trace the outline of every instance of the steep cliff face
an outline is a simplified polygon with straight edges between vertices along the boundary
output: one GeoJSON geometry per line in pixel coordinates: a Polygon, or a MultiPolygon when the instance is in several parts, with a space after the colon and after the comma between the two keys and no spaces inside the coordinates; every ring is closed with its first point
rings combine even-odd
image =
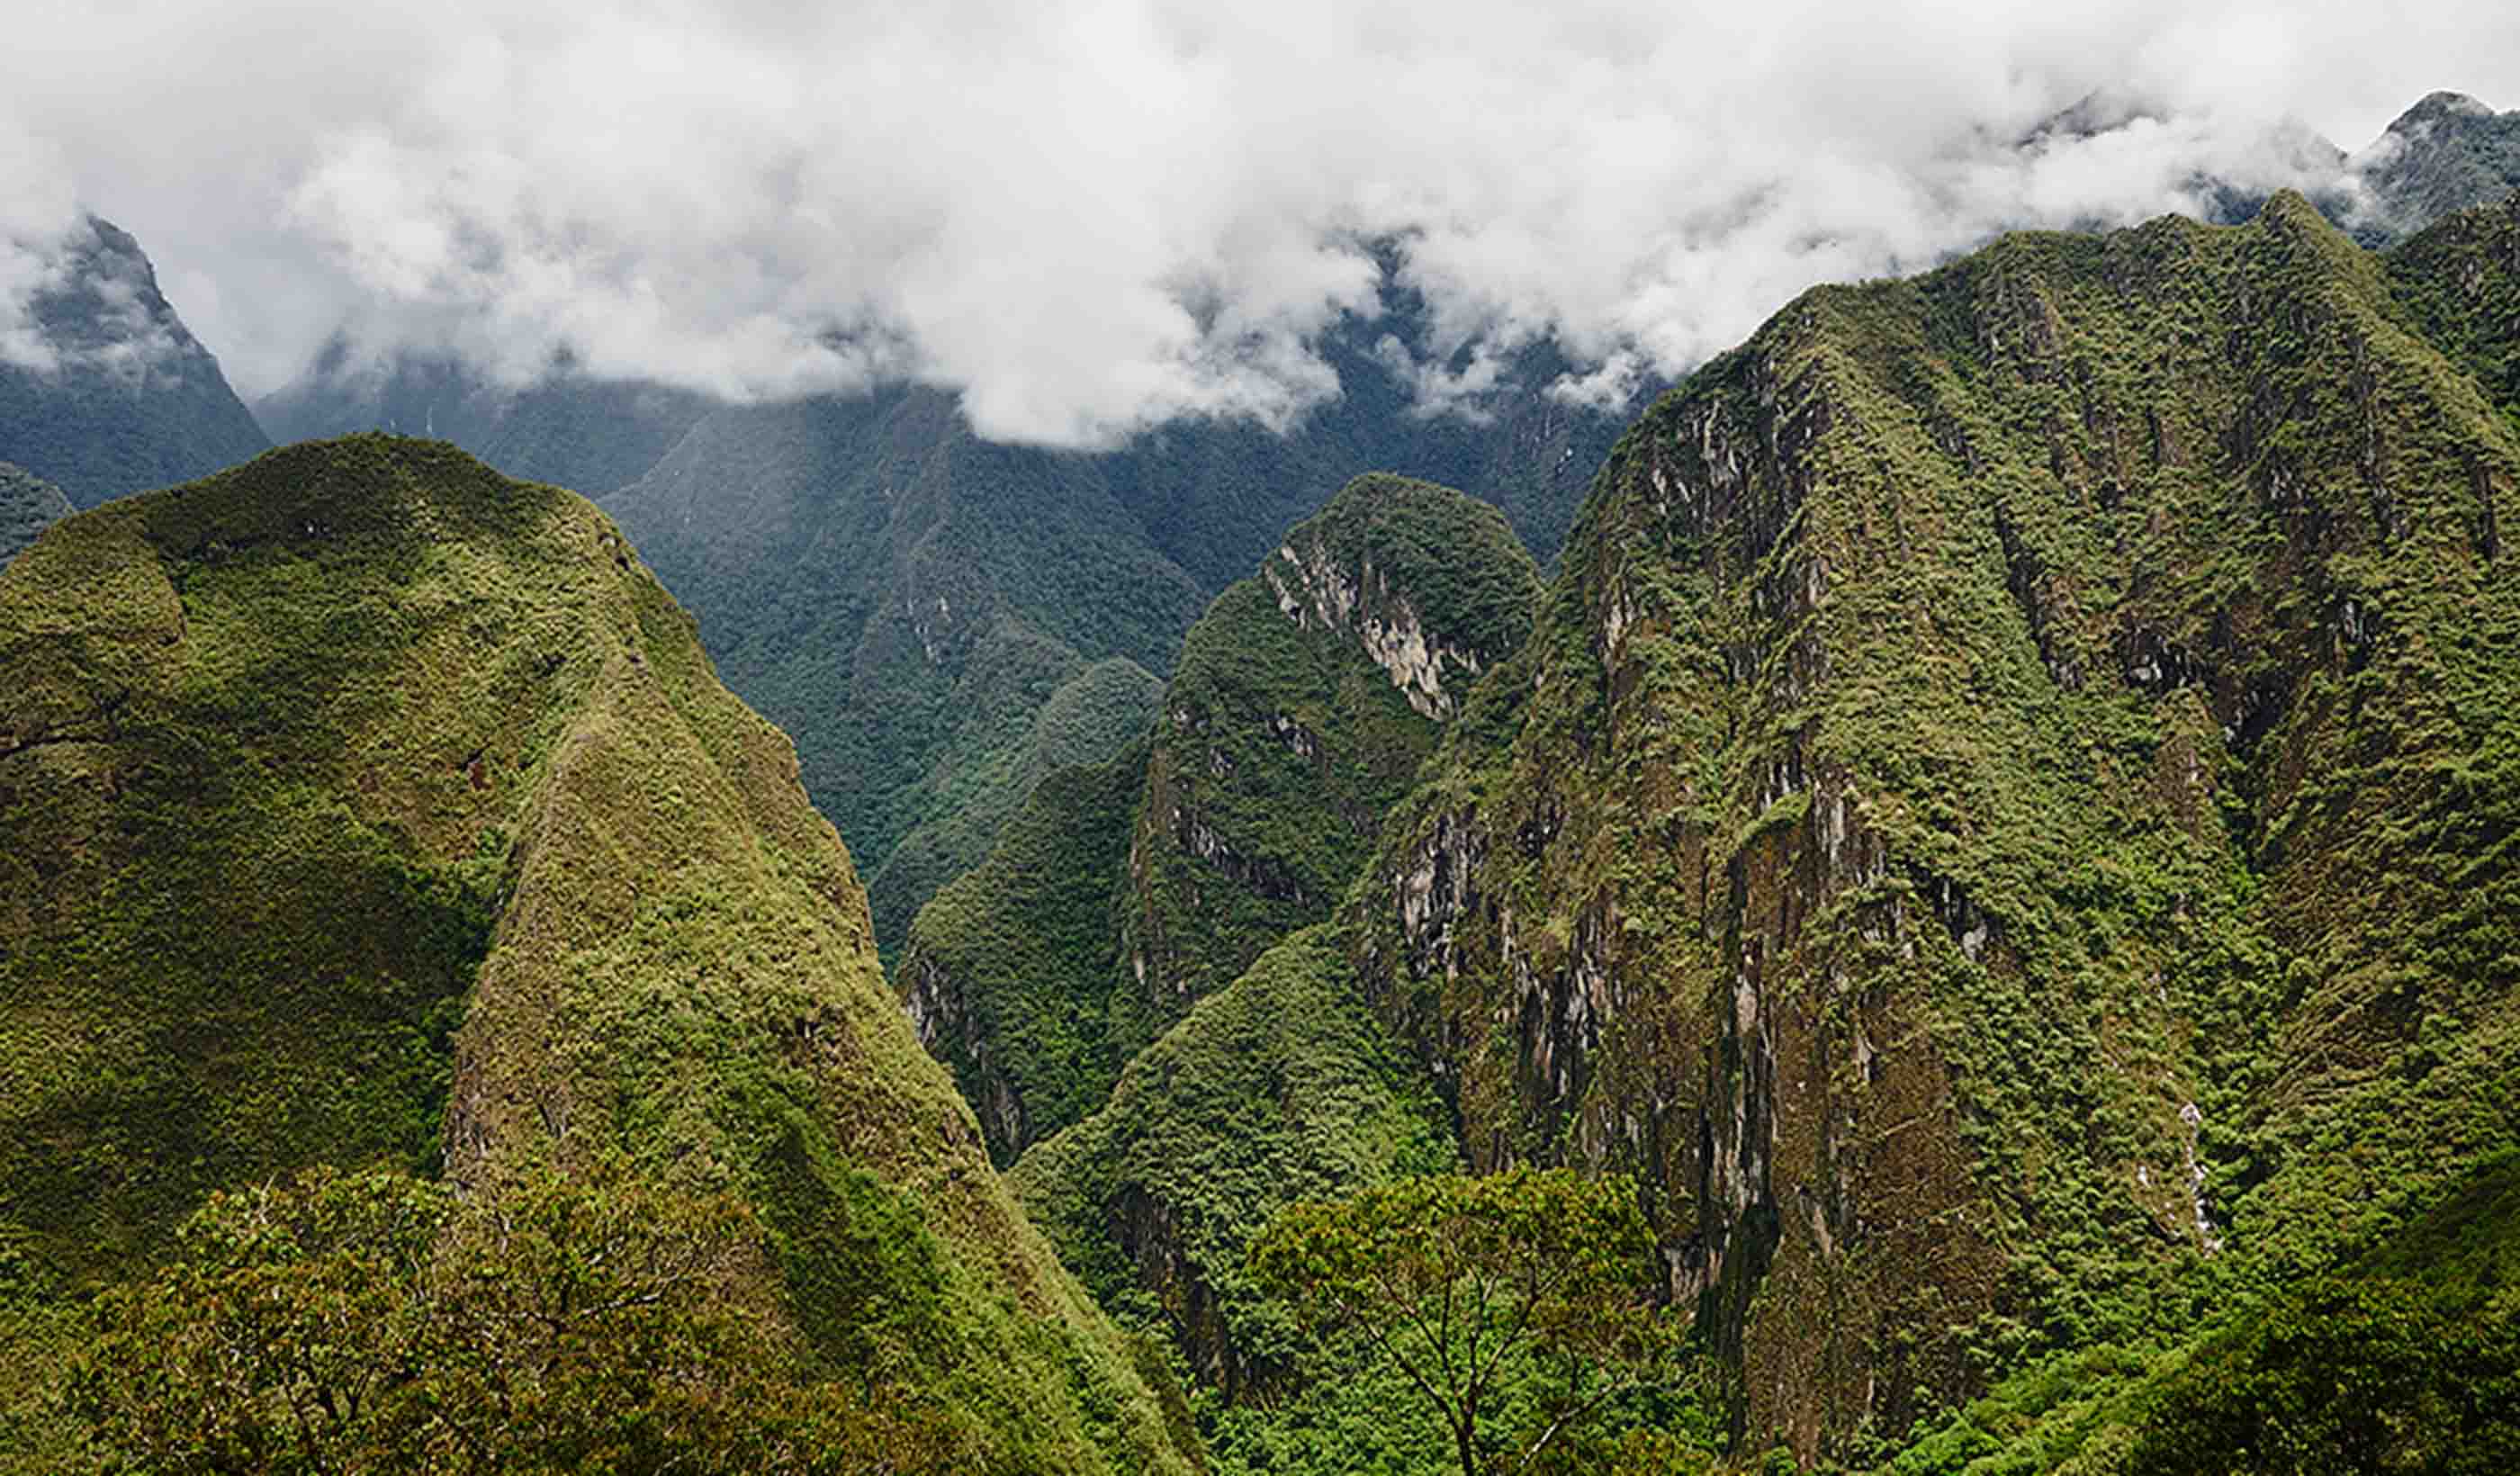
{"type": "Polygon", "coordinates": [[[1372,847],[1383,814],[1407,789],[1466,681],[1520,642],[1538,587],[1537,570],[1495,510],[1456,492],[1391,475],[1360,477],[1210,608],[1187,638],[1148,742],[1120,765],[1047,787],[1001,836],[987,861],[938,895],[916,922],[896,977],[930,1048],[954,1068],[1002,1162],[1100,1105],[1126,1062],[1201,998],[1232,981],[1282,936],[1326,917],[1372,847]]]}
{"type": "Polygon", "coordinates": [[[1658,1185],[1672,1289],[1738,1366],[1743,1426],[1811,1454],[1888,1431],[2043,1349],[2157,1331],[2197,1289],[2319,1264],[2368,1227],[2370,1195],[2434,1182],[2510,1136],[2468,1103],[2495,1095],[2513,981],[2507,830],[2520,803],[2508,704],[2515,598],[2495,522],[2520,472],[2520,433],[2431,342],[2376,262],[2288,195],[2240,230],[2169,220],[2110,237],[2017,237],[1914,282],[1815,291],[1664,399],[1622,441],[1596,486],[1530,644],[1472,693],[1349,914],[1366,989],[1453,1098],[1472,1159],[1630,1168],[1658,1185]]]}
{"type": "Polygon", "coordinates": [[[1316,516],[1294,527],[1252,578],[1227,591],[1186,642],[1160,717],[1131,852],[1121,953],[1156,1022],[1176,1019],[1188,1002],[1228,984],[1279,938],[1327,915],[1370,853],[1386,811],[1406,790],[1469,681],[1521,644],[1539,587],[1536,569],[1500,515],[1475,500],[1434,485],[1378,473],[1354,480],[1316,516]]]}
{"type": "Polygon", "coordinates": [[[10,461],[59,486],[77,507],[200,476],[249,458],[271,444],[227,382],[214,357],[189,332],[158,287],[154,267],[131,235],[91,216],[51,247],[50,272],[27,303],[27,330],[0,347],[0,460],[10,461]]]}
{"type": "Polygon", "coordinates": [[[321,1162],[436,1168],[479,1193],[511,1167],[606,1151],[669,1184],[743,1194],[771,1233],[762,1290],[834,1370],[877,1360],[925,1390],[1007,1469],[1187,1470],[1125,1346],[1020,1216],[982,1154],[977,1127],[884,988],[849,855],[805,798],[788,740],[720,688],[692,627],[608,520],[571,493],[503,478],[445,445],[374,436],[292,447],[207,480],[126,501],[61,524],[0,579],[0,1240],[11,1252],[12,1305],[47,1304],[163,1253],[168,1228],[207,1192],[321,1162]]]}

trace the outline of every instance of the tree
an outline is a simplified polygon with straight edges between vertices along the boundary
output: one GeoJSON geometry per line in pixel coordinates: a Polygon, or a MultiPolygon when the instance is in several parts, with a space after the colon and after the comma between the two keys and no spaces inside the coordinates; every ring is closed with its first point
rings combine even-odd
{"type": "Polygon", "coordinates": [[[917,1416],[918,1404],[851,1380],[814,1377],[761,1280],[767,1262],[758,1227],[738,1199],[666,1190],[601,1168],[578,1177],[540,1172],[462,1200],[444,1186],[395,1174],[312,1171],[290,1185],[216,1195],[183,1231],[181,1256],[152,1279],[97,1298],[92,1338],[69,1374],[68,1404],[86,1422],[101,1468],[152,1472],[618,1472],[937,1473],[961,1468],[952,1433],[917,1416]]]}
{"type": "Polygon", "coordinates": [[[1398,1181],[1338,1203],[1300,1203],[1282,1212],[1253,1245],[1251,1266],[1264,1288],[1284,1300],[1301,1325],[1316,1336],[1353,1328],[1400,1369],[1446,1428],[1464,1476],[1532,1470],[1572,1428],[1654,1377],[1674,1343],[1672,1323],[1652,1308],[1654,1242],[1626,1177],[1590,1180],[1569,1171],[1516,1170],[1483,1178],[1432,1177],[1398,1181]],[[1546,1372],[1549,1388],[1511,1435],[1498,1428],[1509,1405],[1503,1384],[1536,1367],[1546,1372]]]}

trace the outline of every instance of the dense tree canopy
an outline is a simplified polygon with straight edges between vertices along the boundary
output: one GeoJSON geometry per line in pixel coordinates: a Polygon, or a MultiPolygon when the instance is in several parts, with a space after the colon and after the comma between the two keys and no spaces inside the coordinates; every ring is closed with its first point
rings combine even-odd
{"type": "Polygon", "coordinates": [[[1445,1426],[1464,1476],[1537,1469],[1567,1432],[1656,1373],[1672,1346],[1672,1325],[1651,1307],[1653,1242],[1633,1183],[1621,1176],[1592,1181],[1572,1172],[1520,1169],[1486,1177],[1429,1176],[1385,1184],[1342,1202],[1298,1204],[1282,1214],[1252,1248],[1256,1275],[1314,1332],[1360,1330],[1396,1365],[1445,1426]],[[1508,1400],[1504,1380],[1538,1369],[1551,1387],[1539,1401],[1508,1400]]]}
{"type": "Polygon", "coordinates": [[[756,1294],[761,1232],[739,1200],[669,1193],[616,1176],[539,1176],[510,1189],[462,1199],[444,1185],[394,1174],[317,1171],[290,1184],[217,1195],[185,1229],[182,1256],[153,1278],[110,1292],[96,1303],[94,1336],[71,1374],[69,1406],[86,1423],[99,1468],[134,1472],[662,1472],[939,1473],[965,1468],[947,1433],[910,1413],[921,1406],[848,1379],[817,1378],[756,1294]]]}

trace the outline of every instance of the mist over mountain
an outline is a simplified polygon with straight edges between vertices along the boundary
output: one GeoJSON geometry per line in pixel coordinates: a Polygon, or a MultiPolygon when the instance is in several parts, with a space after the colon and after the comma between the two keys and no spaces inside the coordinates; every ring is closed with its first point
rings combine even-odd
{"type": "Polygon", "coordinates": [[[572,373],[564,364],[520,386],[501,386],[455,359],[399,354],[386,361],[362,361],[348,339],[336,338],[292,380],[253,403],[253,415],[275,441],[284,443],[377,429],[452,441],[512,475],[601,494],[633,482],[654,466],[714,403],[699,392],[643,381],[592,380],[572,373]]]}
{"type": "Polygon", "coordinates": [[[2498,112],[2479,99],[2455,92],[2432,92],[2391,123],[2385,134],[2355,157],[2354,170],[2372,196],[2372,221],[2356,221],[2358,239],[2380,245],[2411,236],[2437,220],[2471,207],[2495,202],[2520,187],[2520,111],[2498,112]]]}
{"type": "Polygon", "coordinates": [[[0,1476],[573,1471],[794,1476],[2351,1476],[2520,1470],[2520,40],[2508,4],[2107,4],[1446,0],[768,6],[171,3],[13,17],[0,173],[0,1476]]]}
{"type": "Polygon", "coordinates": [[[85,201],[175,264],[168,291],[251,399],[286,385],[346,328],[365,362],[458,360],[500,387],[522,388],[562,358],[596,381],[667,383],[736,400],[855,390],[899,378],[956,392],[982,437],[1104,449],[1159,424],[1215,419],[1283,427],[1337,389],[1321,339],[1391,285],[1422,293],[1437,331],[1413,350],[1434,392],[1535,340],[1553,337],[1579,374],[1569,392],[1665,382],[1730,343],[1809,284],[1916,270],[2016,226],[2122,225],[2195,205],[2200,177],[2254,195],[2314,185],[2289,140],[2305,128],[2350,147],[2445,80],[2488,99],[2520,93],[2520,50],[2498,6],[2448,0],[2408,27],[2379,8],[2135,5],[2081,7],[1598,4],[1546,14],[1493,0],[1370,16],[1314,0],[1243,16],[1162,0],[1002,18],[955,7],[708,14],[582,0],[526,15],[479,0],[361,15],[277,0],[172,8],[111,37],[70,9],[29,18],[11,34],[24,83],[0,104],[5,236],[31,239],[68,227],[85,201]],[[2022,151],[2018,140],[2095,91],[2145,99],[2144,123],[2022,151]],[[1400,243],[1400,279],[1381,280],[1380,244],[1400,243]],[[257,85],[220,88],[220,58],[257,85]]]}
{"type": "Polygon", "coordinates": [[[217,359],[193,336],[159,289],[153,264],[130,234],[90,216],[45,246],[42,270],[32,274],[14,315],[0,315],[0,456],[55,483],[79,506],[198,476],[250,457],[270,443],[221,373],[217,359]]]}

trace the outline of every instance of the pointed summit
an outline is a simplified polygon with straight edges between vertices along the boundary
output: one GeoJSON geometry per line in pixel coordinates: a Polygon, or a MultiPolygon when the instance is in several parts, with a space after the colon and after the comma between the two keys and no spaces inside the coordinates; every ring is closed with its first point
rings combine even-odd
{"type": "Polygon", "coordinates": [[[270,444],[225,379],[213,355],[194,337],[160,291],[153,265],[132,235],[91,215],[50,247],[51,280],[22,303],[0,303],[0,315],[23,314],[14,352],[0,356],[0,456],[58,485],[76,506],[183,481],[248,459],[270,444]]]}

